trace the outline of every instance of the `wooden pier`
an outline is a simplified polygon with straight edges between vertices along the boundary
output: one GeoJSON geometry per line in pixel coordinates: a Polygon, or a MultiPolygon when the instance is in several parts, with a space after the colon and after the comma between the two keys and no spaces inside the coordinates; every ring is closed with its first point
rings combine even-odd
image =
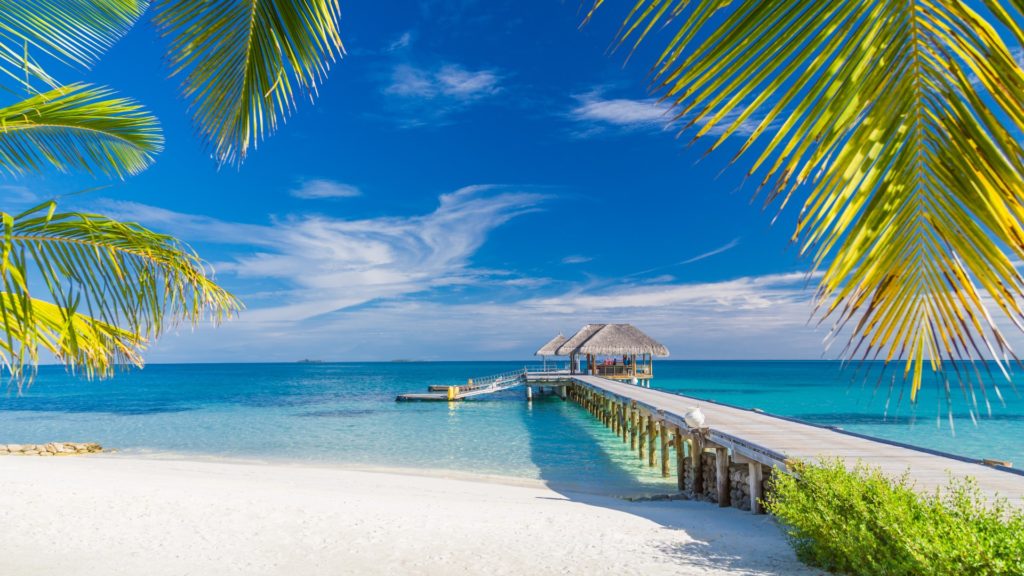
{"type": "Polygon", "coordinates": [[[525,382],[549,385],[560,383],[566,386],[569,398],[579,403],[615,433],[651,467],[659,467],[664,477],[676,476],[678,489],[717,502],[721,506],[734,506],[762,513],[761,501],[767,479],[772,473],[785,472],[791,459],[814,461],[822,457],[838,457],[851,464],[861,461],[894,477],[908,471],[918,490],[925,492],[947,484],[951,476],[975,478],[981,490],[991,497],[998,494],[1018,506],[1024,504],[1024,476],[1020,471],[922,449],[915,448],[753,411],[732,407],[590,375],[570,375],[563,373],[526,373],[525,382]],[[694,407],[700,407],[706,418],[705,426],[691,429],[682,416],[694,407]]]}

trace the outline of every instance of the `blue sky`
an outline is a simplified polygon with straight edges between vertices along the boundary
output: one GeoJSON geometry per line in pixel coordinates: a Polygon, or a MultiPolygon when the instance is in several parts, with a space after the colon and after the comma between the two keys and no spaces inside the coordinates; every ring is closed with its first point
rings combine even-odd
{"type": "MultiPolygon", "coordinates": [[[[162,62],[163,43],[148,23],[141,24],[84,77],[144,102],[161,119],[167,147],[149,171],[101,190],[65,199],[64,206],[106,213],[178,235],[214,264],[220,281],[249,306],[238,319],[217,329],[206,326],[166,336],[147,355],[151,362],[206,361],[288,361],[305,357],[338,360],[525,358],[556,331],[570,332],[586,322],[633,322],[667,344],[676,358],[820,358],[825,331],[808,327],[810,290],[805,274],[808,264],[789,241],[795,209],[771,224],[774,211],[751,201],[755,182],[745,182],[743,161],[726,170],[737,141],[705,159],[701,144],[688,149],[665,125],[664,111],[648,97],[647,69],[653,53],[641,50],[625,68],[622,56],[607,52],[622,13],[611,7],[582,31],[575,1],[433,1],[343,2],[342,30],[349,55],[334,66],[316,104],[301,102],[296,114],[239,169],[217,166],[193,135],[185,105],[162,62]]],[[[74,192],[102,182],[50,175],[7,182],[1,192],[14,202],[74,192]]]]}

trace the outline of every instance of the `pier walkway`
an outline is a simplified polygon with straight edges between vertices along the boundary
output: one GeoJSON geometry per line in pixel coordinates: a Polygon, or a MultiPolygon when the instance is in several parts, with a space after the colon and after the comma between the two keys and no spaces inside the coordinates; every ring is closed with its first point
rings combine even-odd
{"type": "Polygon", "coordinates": [[[758,500],[763,492],[762,478],[773,469],[787,470],[787,461],[794,459],[813,461],[823,457],[838,457],[851,464],[859,460],[894,477],[908,471],[918,490],[929,491],[948,484],[950,476],[973,477],[985,494],[1005,497],[1018,506],[1024,504],[1024,476],[1014,469],[985,465],[981,462],[817,426],[746,409],[737,408],[594,376],[553,373],[527,373],[527,382],[550,384],[560,382],[569,388],[568,395],[589,410],[635,449],[639,443],[640,458],[644,459],[645,443],[649,465],[656,466],[655,454],[660,442],[662,474],[669,477],[672,459],[676,461],[680,490],[687,488],[699,494],[710,486],[711,497],[724,506],[729,505],[730,496],[745,495],[746,505],[756,512],[760,511],[758,500]],[[706,421],[700,429],[690,429],[683,417],[692,407],[700,407],[706,421]],[[737,491],[729,480],[742,477],[746,481],[742,491],[737,491]],[[710,475],[719,474],[711,482],[704,481],[710,467],[710,475]]]}

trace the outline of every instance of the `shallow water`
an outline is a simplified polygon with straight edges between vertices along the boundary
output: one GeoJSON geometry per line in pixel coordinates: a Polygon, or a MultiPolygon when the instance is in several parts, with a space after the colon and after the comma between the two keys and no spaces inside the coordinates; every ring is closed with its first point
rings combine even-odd
{"type": "MultiPolygon", "coordinates": [[[[518,362],[154,365],[104,381],[86,381],[66,375],[59,367],[43,367],[35,383],[21,395],[0,396],[0,436],[5,442],[30,443],[58,440],[94,441],[129,452],[256,458],[372,466],[443,469],[541,479],[575,489],[628,493],[660,491],[671,485],[641,463],[624,445],[575,404],[547,396],[527,405],[521,389],[459,403],[396,403],[396,393],[425,390],[429,384],[449,384],[522,367],[518,362]]],[[[876,377],[843,369],[831,362],[659,362],[654,387],[789,416],[974,457],[995,457],[1023,463],[1024,402],[1004,386],[1005,406],[993,401],[992,416],[972,425],[963,398],[953,397],[955,437],[946,418],[945,393],[930,385],[923,390],[917,406],[898,402],[898,388],[886,413],[889,380],[873,395],[876,377]],[[944,411],[936,427],[938,406],[944,411]]]]}

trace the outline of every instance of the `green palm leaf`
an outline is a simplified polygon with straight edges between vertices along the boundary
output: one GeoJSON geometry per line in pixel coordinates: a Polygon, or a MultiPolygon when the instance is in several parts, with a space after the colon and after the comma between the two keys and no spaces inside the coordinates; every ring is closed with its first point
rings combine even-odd
{"type": "Polygon", "coordinates": [[[11,106],[0,109],[0,167],[13,174],[35,171],[50,167],[63,171],[78,170],[122,177],[140,172],[148,167],[162,147],[163,141],[156,119],[134,101],[115,97],[111,91],[83,84],[74,84],[38,94],[11,106]]]}
{"type": "Polygon", "coordinates": [[[148,7],[148,2],[141,0],[0,0],[0,70],[7,79],[7,84],[27,84],[32,77],[39,77],[56,86],[40,67],[35,56],[42,55],[70,65],[86,68],[94,64],[99,57],[131,28],[148,7]]]}
{"type": "Polygon", "coordinates": [[[56,205],[51,201],[16,216],[2,213],[4,234],[0,254],[0,290],[11,303],[3,308],[0,329],[6,339],[4,360],[13,374],[22,375],[25,363],[35,359],[39,346],[52,350],[58,344],[60,358],[72,366],[80,366],[91,373],[108,374],[116,360],[139,362],[139,352],[146,341],[158,336],[170,325],[183,321],[195,324],[207,316],[218,322],[240,309],[240,303],[212,280],[203,262],[189,247],[168,236],[153,232],[137,224],[119,222],[99,215],[75,213],[55,213],[56,205]],[[57,312],[47,306],[38,307],[36,297],[29,289],[30,278],[40,278],[57,312]],[[58,311],[61,317],[58,331],[54,328],[58,311]],[[73,347],[80,341],[87,343],[80,350],[73,347]]]}
{"type": "Polygon", "coordinates": [[[24,366],[26,361],[34,367],[38,364],[40,351],[45,350],[69,367],[82,370],[89,377],[111,374],[119,365],[132,364],[142,366],[141,352],[147,341],[140,335],[94,319],[82,314],[69,311],[49,302],[33,299],[28,302],[0,291],[0,317],[24,319],[5,325],[10,331],[6,338],[0,340],[0,359],[10,370],[16,382],[21,382],[26,377],[24,366]]]}
{"type": "Polygon", "coordinates": [[[984,0],[990,12],[982,16],[960,0],[733,0],[638,0],[626,19],[619,39],[635,47],[663,24],[669,27],[669,38],[654,65],[655,86],[698,140],[717,127],[723,132],[710,146],[713,151],[742,126],[754,121],[758,126],[736,155],[754,154],[749,173],[758,173],[767,198],[784,204],[796,193],[807,193],[794,239],[824,272],[817,296],[822,318],[833,320],[833,335],[847,334],[846,356],[902,361],[915,398],[925,365],[938,372],[949,361],[959,372],[959,362],[993,357],[1002,365],[1013,354],[989,308],[993,306],[1019,327],[1024,283],[1010,256],[1024,257],[1024,157],[1018,139],[1024,131],[1024,75],[991,21],[998,21],[1021,42],[1022,1],[984,0]]]}
{"type": "Polygon", "coordinates": [[[160,0],[157,4],[157,22],[164,35],[171,37],[170,54],[172,74],[185,74],[183,91],[193,108],[195,126],[220,163],[241,163],[251,147],[270,134],[294,111],[296,95],[315,96],[317,86],[324,78],[332,61],[344,53],[338,30],[339,7],[336,0],[213,0],[202,2],[191,0],[160,0]]]}

